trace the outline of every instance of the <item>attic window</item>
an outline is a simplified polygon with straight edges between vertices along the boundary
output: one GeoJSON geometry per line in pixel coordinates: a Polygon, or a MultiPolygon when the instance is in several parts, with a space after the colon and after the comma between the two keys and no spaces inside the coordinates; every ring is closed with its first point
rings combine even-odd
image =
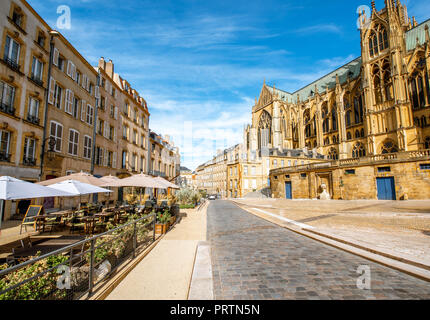
{"type": "Polygon", "coordinates": [[[12,15],[12,21],[18,26],[22,28],[23,16],[20,12],[22,10],[18,8],[15,8],[12,15]]]}
{"type": "Polygon", "coordinates": [[[46,39],[42,32],[39,32],[37,40],[38,45],[41,45],[39,46],[44,47],[45,45],[45,41],[46,39]]]}

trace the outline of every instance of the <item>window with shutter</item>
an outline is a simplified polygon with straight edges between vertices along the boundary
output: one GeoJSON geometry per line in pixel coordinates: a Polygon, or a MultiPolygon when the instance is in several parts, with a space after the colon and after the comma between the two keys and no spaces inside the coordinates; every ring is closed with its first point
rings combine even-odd
{"type": "Polygon", "coordinates": [[[72,63],[69,59],[67,62],[67,69],[66,74],[70,77],[72,77],[72,63]]]}
{"type": "Polygon", "coordinates": [[[86,120],[86,101],[84,100],[82,100],[81,113],[81,121],[85,122],[86,120]]]}
{"type": "Polygon", "coordinates": [[[59,50],[56,48],[54,48],[53,59],[53,64],[58,67],[59,63],[59,50]]]}
{"type": "Polygon", "coordinates": [[[118,117],[118,107],[115,107],[114,112],[114,118],[117,119],[118,117]]]}
{"type": "Polygon", "coordinates": [[[106,166],[108,165],[108,150],[104,150],[104,161],[103,165],[106,166]]]}

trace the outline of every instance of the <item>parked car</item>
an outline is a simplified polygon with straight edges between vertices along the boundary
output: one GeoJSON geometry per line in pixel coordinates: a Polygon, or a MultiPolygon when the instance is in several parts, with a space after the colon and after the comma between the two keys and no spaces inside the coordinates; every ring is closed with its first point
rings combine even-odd
{"type": "Polygon", "coordinates": [[[215,195],[210,195],[208,199],[211,200],[216,200],[217,198],[217,196],[215,195]]]}

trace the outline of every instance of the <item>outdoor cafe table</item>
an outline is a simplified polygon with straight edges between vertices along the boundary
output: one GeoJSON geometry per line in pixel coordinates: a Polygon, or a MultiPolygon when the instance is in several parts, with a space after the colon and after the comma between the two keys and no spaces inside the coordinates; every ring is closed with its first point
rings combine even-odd
{"type": "Polygon", "coordinates": [[[83,217],[82,220],[84,223],[84,232],[87,234],[92,234],[94,230],[95,226],[96,220],[98,220],[98,217],[94,216],[86,216],[88,217],[83,217]]]}
{"type": "Polygon", "coordinates": [[[68,212],[62,211],[64,212],[58,212],[47,214],[35,216],[36,224],[36,231],[40,230],[42,226],[42,232],[44,232],[45,226],[44,222],[45,222],[47,218],[54,218],[67,216],[70,213],[68,212]]]}

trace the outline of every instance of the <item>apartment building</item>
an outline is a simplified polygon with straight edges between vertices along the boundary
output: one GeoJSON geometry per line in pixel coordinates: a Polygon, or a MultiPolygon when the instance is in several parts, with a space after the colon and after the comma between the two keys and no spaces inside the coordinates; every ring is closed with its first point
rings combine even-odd
{"type": "Polygon", "coordinates": [[[150,130],[150,137],[149,141],[150,145],[150,168],[149,173],[154,176],[160,176],[165,178],[173,182],[179,178],[180,174],[180,157],[179,148],[175,146],[169,135],[164,136],[164,137],[150,130]]]}
{"type": "Polygon", "coordinates": [[[49,39],[49,27],[26,2],[2,1],[0,7],[0,27],[2,31],[0,69],[0,175],[9,175],[29,181],[37,181],[40,173],[40,159],[44,123],[45,103],[45,89],[48,83],[49,39]]]}
{"type": "Polygon", "coordinates": [[[148,173],[148,161],[149,151],[148,147],[149,141],[149,114],[146,101],[142,98],[136,90],[131,87],[130,83],[119,75],[115,73],[115,80],[120,89],[123,96],[122,106],[120,114],[120,124],[122,132],[122,141],[120,142],[121,152],[121,165],[120,170],[121,176],[126,176],[135,173],[148,173]]]}

